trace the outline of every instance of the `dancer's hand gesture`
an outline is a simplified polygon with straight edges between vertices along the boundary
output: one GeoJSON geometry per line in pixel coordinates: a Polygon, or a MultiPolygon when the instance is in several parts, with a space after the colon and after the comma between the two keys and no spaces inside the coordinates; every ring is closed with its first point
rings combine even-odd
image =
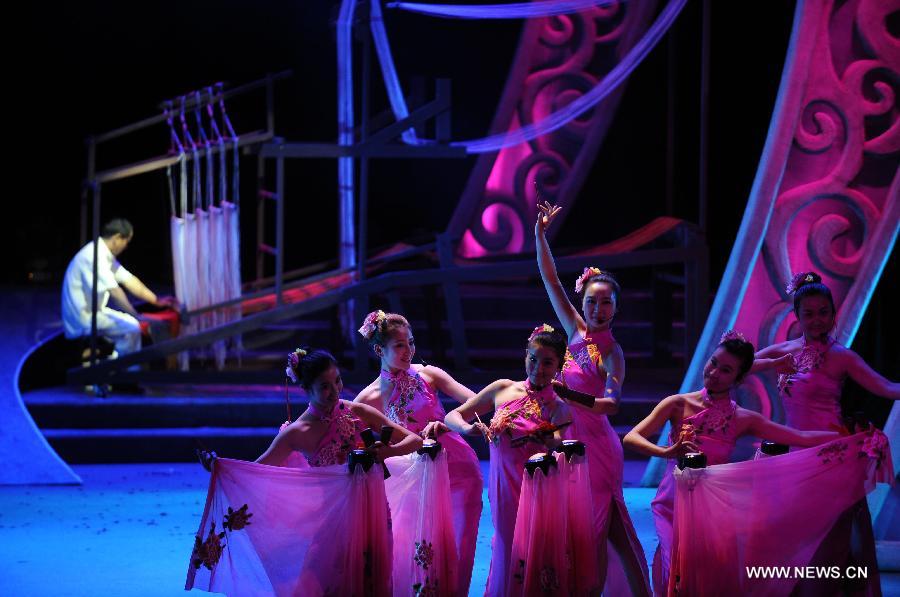
{"type": "Polygon", "coordinates": [[[199,449],[196,449],[195,453],[199,461],[203,467],[206,471],[211,472],[212,464],[217,458],[216,452],[199,449]]]}
{"type": "Polygon", "coordinates": [[[539,211],[535,229],[535,234],[544,234],[549,227],[553,220],[562,208],[558,206],[550,204],[548,201],[544,201],[543,205],[539,203],[537,207],[539,211]]]}
{"type": "Polygon", "coordinates": [[[791,354],[786,354],[774,360],[774,368],[777,374],[782,375],[790,375],[796,373],[796,367],[793,355],[791,354]]]}
{"type": "Polygon", "coordinates": [[[421,434],[424,439],[433,438],[431,439],[436,439],[443,434],[451,431],[447,425],[440,421],[431,421],[426,425],[421,434]]]}
{"type": "Polygon", "coordinates": [[[676,458],[692,452],[701,452],[700,448],[692,441],[680,438],[677,442],[666,448],[662,456],[666,458],[676,458]]]}
{"type": "Polygon", "coordinates": [[[372,455],[376,462],[382,462],[387,458],[393,455],[391,453],[390,446],[380,441],[376,441],[364,449],[371,455],[372,455]]]}
{"type": "Polygon", "coordinates": [[[489,443],[493,441],[494,437],[489,427],[480,421],[478,421],[472,425],[472,428],[480,431],[485,438],[489,443]]]}

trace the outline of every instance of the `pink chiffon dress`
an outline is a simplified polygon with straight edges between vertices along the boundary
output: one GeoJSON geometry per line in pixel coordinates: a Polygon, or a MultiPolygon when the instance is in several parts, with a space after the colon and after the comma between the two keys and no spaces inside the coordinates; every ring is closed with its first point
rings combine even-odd
{"type": "MultiPolygon", "coordinates": [[[[601,577],[605,577],[604,587],[607,593],[615,594],[629,591],[635,581],[642,585],[645,593],[649,595],[650,587],[645,555],[626,507],[623,492],[624,453],[621,442],[607,416],[574,402],[571,405],[573,424],[564,433],[565,437],[582,441],[586,445],[593,499],[594,526],[600,540],[601,577]],[[627,538],[627,545],[615,545],[607,541],[611,524],[619,527],[627,538]],[[642,579],[633,579],[631,585],[626,580],[626,569],[641,571],[642,579]]],[[[602,362],[602,355],[608,353],[616,342],[610,330],[604,330],[584,337],[568,346],[565,362],[559,380],[572,389],[601,398],[605,391],[607,374],[602,362]]]]}
{"type": "Polygon", "coordinates": [[[393,558],[393,593],[395,597],[426,595],[437,597],[453,597],[461,593],[458,566],[458,553],[453,525],[453,516],[447,453],[444,448],[432,456],[425,453],[388,458],[385,462],[392,475],[384,484],[392,516],[393,558]]]}
{"type": "Polygon", "coordinates": [[[780,375],[778,381],[779,394],[785,411],[786,419],[785,424],[798,430],[835,430],[842,426],[840,400],[844,379],[836,379],[828,375],[820,367],[834,343],[834,339],[830,339],[825,350],[821,351],[811,344],[804,344],[800,353],[793,358],[797,372],[789,375],[780,375]]]}
{"type": "MultiPolygon", "coordinates": [[[[706,456],[708,465],[715,465],[727,463],[737,440],[736,427],[734,422],[737,406],[734,400],[713,401],[709,399],[704,388],[702,395],[705,408],[701,411],[682,420],[681,428],[677,431],[673,428],[670,434],[670,444],[674,444],[682,431],[694,436],[694,442],[706,456]]],[[[670,459],[655,497],[650,504],[659,541],[653,560],[653,590],[655,595],[666,595],[668,590],[673,540],[673,523],[675,515],[675,478],[673,473],[676,462],[670,459]]]]}
{"type": "MultiPolygon", "coordinates": [[[[880,577],[877,564],[874,535],[867,500],[859,500],[838,517],[813,560],[813,565],[867,566],[870,572],[867,579],[827,579],[805,580],[798,585],[798,594],[803,595],[823,595],[847,593],[857,595],[880,595],[880,577]]],[[[836,341],[830,337],[823,351],[814,345],[805,343],[799,354],[793,356],[796,372],[788,375],[780,375],[778,381],[779,394],[784,407],[787,425],[800,430],[834,430],[842,427],[842,415],[840,402],[844,379],[837,379],[827,374],[821,366],[836,341]]]]}
{"type": "Polygon", "coordinates": [[[532,389],[526,380],[527,393],[523,396],[510,401],[497,408],[489,426],[494,440],[490,443],[490,461],[488,490],[494,533],[492,541],[492,556],[485,595],[495,597],[507,595],[507,584],[510,574],[510,560],[525,462],[534,454],[548,451],[542,443],[515,441],[532,434],[549,424],[557,410],[565,407],[550,386],[537,391],[532,389]]]}
{"type": "Polygon", "coordinates": [[[507,584],[507,597],[528,597],[534,595],[563,595],[584,597],[601,594],[597,537],[593,527],[591,491],[587,460],[585,455],[557,453],[552,456],[556,466],[549,466],[546,471],[538,467],[532,474],[526,472],[523,476],[511,555],[510,575],[507,584]]]}
{"type": "MultiPolygon", "coordinates": [[[[477,456],[474,451],[458,433],[449,432],[437,438],[443,449],[446,473],[449,477],[449,491],[436,496],[442,498],[449,496],[450,501],[448,522],[451,526],[455,544],[456,576],[456,590],[458,595],[467,595],[474,562],[478,525],[481,514],[483,481],[477,456]]],[[[380,375],[391,383],[391,393],[386,402],[385,415],[393,422],[419,435],[430,421],[443,421],[446,414],[433,388],[414,369],[392,373],[383,370],[380,375]]],[[[397,512],[396,505],[410,489],[411,479],[398,484],[391,478],[385,483],[392,512],[397,512]]],[[[448,586],[445,582],[443,591],[448,586]]]]}
{"type": "Polygon", "coordinates": [[[361,444],[359,433],[362,426],[345,401],[341,401],[330,416],[323,418],[329,425],[314,453],[307,455],[311,467],[297,468],[280,467],[220,458],[214,461],[206,503],[190,560],[185,588],[237,595],[360,595],[384,597],[391,595],[391,575],[392,557],[388,510],[382,468],[376,465],[365,471],[358,464],[351,473],[346,463],[349,452],[361,444]]]}

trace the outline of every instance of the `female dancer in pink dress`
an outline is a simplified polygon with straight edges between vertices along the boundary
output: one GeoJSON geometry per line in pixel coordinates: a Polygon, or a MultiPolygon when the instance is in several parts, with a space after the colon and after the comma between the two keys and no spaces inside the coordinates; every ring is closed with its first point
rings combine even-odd
{"type": "Polygon", "coordinates": [[[458,553],[458,588],[461,595],[467,595],[474,561],[478,525],[482,508],[482,479],[478,459],[474,451],[458,433],[451,432],[443,421],[446,414],[437,396],[438,390],[463,404],[476,395],[438,367],[412,364],[415,353],[415,342],[409,322],[401,315],[376,311],[368,315],[359,331],[366,339],[381,362],[381,374],[356,396],[355,402],[369,405],[383,412],[391,421],[424,438],[438,438],[446,454],[450,482],[454,529],[458,553]]]}
{"type": "MultiPolygon", "coordinates": [[[[672,459],[690,452],[704,452],[708,465],[726,464],[738,437],[745,435],[752,435],[779,443],[804,447],[817,445],[839,437],[837,431],[799,431],[774,423],[758,413],[737,406],[732,395],[733,390],[749,371],[753,363],[753,346],[736,332],[728,332],[707,362],[703,370],[704,386],[700,391],[670,396],[662,400],[649,415],[625,436],[624,445],[645,455],[672,459]],[[649,439],[659,432],[667,421],[671,423],[670,446],[662,448],[649,439]]],[[[673,528],[675,486],[672,472],[676,462],[671,459],[651,506],[659,541],[653,562],[653,587],[655,595],[664,595],[668,592],[673,528]]]]}
{"type": "MultiPolygon", "coordinates": [[[[525,358],[526,380],[520,382],[504,379],[494,381],[466,403],[446,415],[445,422],[450,428],[463,435],[483,434],[490,441],[490,470],[488,488],[494,532],[491,564],[485,595],[496,597],[506,595],[510,564],[509,559],[513,540],[524,465],[530,456],[556,447],[563,440],[559,428],[571,422],[569,408],[557,396],[551,383],[559,371],[565,353],[565,343],[561,335],[546,326],[535,330],[528,342],[525,358]],[[483,424],[478,416],[494,410],[494,414],[489,427],[483,424]]],[[[548,503],[547,507],[563,507],[548,503]]]]}
{"type": "Polygon", "coordinates": [[[838,343],[829,335],[835,324],[836,312],[830,289],[821,282],[821,277],[813,271],[796,275],[789,284],[787,290],[794,298],[794,311],[802,335],[798,338],[773,345],[759,351],[756,355],[755,371],[781,365],[778,387],[785,411],[787,425],[802,430],[822,430],[839,428],[842,424],[840,396],[844,381],[848,377],[873,394],[895,400],[900,399],[900,383],[890,381],[877,373],[856,353],[838,343]]]}
{"type": "Polygon", "coordinates": [[[384,445],[378,442],[369,447],[380,461],[392,456],[404,455],[416,451],[422,444],[421,438],[391,421],[379,411],[369,406],[340,399],[340,395],[343,390],[343,382],[335,358],[324,350],[310,351],[299,349],[290,355],[286,373],[293,379],[298,381],[308,394],[309,406],[299,418],[282,429],[265,452],[257,459],[257,463],[279,466],[285,462],[291,452],[301,452],[312,467],[344,464],[350,451],[364,445],[358,433],[366,428],[380,429],[384,426],[394,427],[392,438],[397,442],[392,445],[384,445]]]}
{"type": "MultiPolygon", "coordinates": [[[[601,581],[609,590],[622,591],[626,584],[632,595],[648,595],[650,589],[645,556],[626,507],[622,488],[623,482],[624,456],[621,443],[607,416],[617,413],[625,371],[624,353],[611,333],[611,325],[616,312],[620,291],[619,285],[611,275],[596,268],[586,268],[576,283],[576,292],[583,293],[582,314],[570,303],[559,279],[545,232],[561,208],[544,203],[535,227],[538,266],[551,303],[568,336],[568,349],[560,377],[564,387],[588,395],[590,406],[571,400],[573,424],[565,435],[582,441],[586,444],[594,503],[595,526],[601,539],[600,552],[601,581]],[[608,557],[606,541],[616,552],[618,559],[608,557]]],[[[564,398],[570,397],[563,387],[557,392],[564,398]]]]}
{"type": "MultiPolygon", "coordinates": [[[[900,399],[900,383],[891,382],[876,372],[856,353],[836,342],[830,335],[835,323],[836,312],[831,292],[816,272],[804,272],[795,276],[788,285],[787,292],[793,295],[794,311],[802,336],[770,346],[757,353],[753,371],[777,368],[779,373],[778,386],[788,426],[802,430],[822,430],[837,429],[843,426],[840,399],[844,382],[848,377],[873,394],[895,400],[900,399]]],[[[822,558],[828,565],[845,563],[850,557],[857,564],[869,567],[868,587],[847,588],[853,592],[880,594],[874,542],[867,502],[863,499],[836,524],[833,533],[823,544],[822,558]],[[855,553],[851,553],[850,533],[860,536],[855,553]]],[[[820,583],[809,591],[816,592],[840,590],[839,583],[832,581],[830,590],[820,583]]]]}
{"type": "Polygon", "coordinates": [[[382,472],[377,465],[366,470],[358,465],[348,474],[347,457],[364,446],[360,432],[367,427],[393,427],[393,446],[376,442],[366,450],[377,461],[410,453],[422,446],[420,437],[393,423],[373,408],[339,399],[344,385],[335,360],[328,352],[299,350],[289,356],[288,375],[302,384],[309,398],[309,408],[295,421],[284,428],[255,463],[223,459],[214,460],[207,501],[192,554],[186,587],[231,594],[260,595],[368,595],[384,597],[390,596],[392,559],[389,519],[382,472]],[[303,454],[310,466],[301,469],[284,466],[293,450],[303,454]]]}

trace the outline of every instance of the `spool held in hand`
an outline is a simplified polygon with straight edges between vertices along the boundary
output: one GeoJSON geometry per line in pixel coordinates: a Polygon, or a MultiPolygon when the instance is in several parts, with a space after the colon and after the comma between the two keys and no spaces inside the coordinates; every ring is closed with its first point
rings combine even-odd
{"type": "Polygon", "coordinates": [[[353,474],[357,465],[361,465],[365,473],[368,472],[372,465],[374,464],[375,460],[374,456],[366,450],[362,449],[352,449],[348,456],[348,464],[350,473],[353,474]]]}
{"type": "Polygon", "coordinates": [[[542,470],[545,476],[549,474],[549,468],[558,466],[556,460],[551,454],[545,453],[537,453],[530,457],[525,464],[525,470],[529,475],[533,477],[537,469],[542,470]]]}
{"type": "Polygon", "coordinates": [[[790,451],[788,445],[776,443],[768,440],[763,440],[760,447],[761,453],[770,456],[774,456],[786,454],[790,451]]]}
{"type": "MultiPolygon", "coordinates": [[[[391,436],[393,432],[393,428],[387,425],[382,427],[381,434],[377,436],[371,428],[367,428],[360,432],[360,436],[367,448],[371,446],[377,441],[381,441],[384,445],[388,445],[391,436]]],[[[391,476],[386,465],[382,462],[382,466],[385,480],[391,476]]],[[[363,468],[367,471],[371,465],[363,468]]],[[[370,456],[374,463],[374,456],[370,456]]],[[[353,467],[351,465],[351,472],[353,471],[353,467]]]]}
{"type": "Polygon", "coordinates": [[[554,449],[554,451],[565,454],[567,461],[570,461],[574,455],[585,456],[585,444],[579,440],[568,439],[570,440],[563,440],[561,444],[554,449]]]}
{"type": "Polygon", "coordinates": [[[702,452],[690,452],[678,458],[677,464],[678,468],[682,470],[686,468],[698,469],[707,468],[707,456],[702,452]]]}
{"type": "Polygon", "coordinates": [[[442,449],[441,445],[438,441],[431,439],[425,439],[421,448],[417,449],[417,454],[422,455],[426,455],[430,457],[433,462],[442,449]]]}

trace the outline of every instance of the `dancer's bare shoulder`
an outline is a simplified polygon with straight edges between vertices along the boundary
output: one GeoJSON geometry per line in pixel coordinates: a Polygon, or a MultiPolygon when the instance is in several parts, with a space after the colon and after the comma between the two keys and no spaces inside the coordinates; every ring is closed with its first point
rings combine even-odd
{"type": "Polygon", "coordinates": [[[777,358],[785,355],[794,353],[802,347],[802,343],[801,339],[793,339],[773,344],[757,352],[755,356],[758,358],[777,358]]]}
{"type": "Polygon", "coordinates": [[[380,378],[376,378],[376,379],[360,391],[352,402],[357,403],[366,404],[379,409],[382,398],[380,386],[380,378]]]}

